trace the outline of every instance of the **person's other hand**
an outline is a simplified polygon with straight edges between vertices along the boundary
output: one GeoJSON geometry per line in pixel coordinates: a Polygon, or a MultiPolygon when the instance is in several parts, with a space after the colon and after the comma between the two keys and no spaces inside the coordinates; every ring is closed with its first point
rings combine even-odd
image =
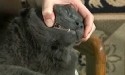
{"type": "Polygon", "coordinates": [[[84,26],[85,30],[83,36],[83,41],[84,41],[88,40],[91,35],[95,29],[96,28],[94,23],[93,22],[94,18],[90,11],[82,4],[81,0],[43,0],[43,4],[42,8],[43,8],[42,12],[44,19],[45,22],[48,27],[52,27],[54,23],[55,17],[53,10],[53,6],[56,4],[64,5],[67,4],[71,4],[82,16],[84,20],[85,28],[84,26]]]}

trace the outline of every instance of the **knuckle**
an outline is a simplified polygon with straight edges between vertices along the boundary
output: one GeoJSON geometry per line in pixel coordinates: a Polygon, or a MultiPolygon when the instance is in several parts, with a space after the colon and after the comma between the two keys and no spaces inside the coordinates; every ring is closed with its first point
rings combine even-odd
{"type": "Polygon", "coordinates": [[[43,16],[44,15],[48,15],[53,13],[52,12],[48,10],[46,10],[42,11],[43,16]]]}

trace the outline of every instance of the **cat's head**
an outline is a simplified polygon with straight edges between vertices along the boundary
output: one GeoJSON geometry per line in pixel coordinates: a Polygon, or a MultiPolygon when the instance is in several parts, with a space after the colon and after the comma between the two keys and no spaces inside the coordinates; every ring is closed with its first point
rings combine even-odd
{"type": "Polygon", "coordinates": [[[42,41],[41,42],[43,43],[44,41],[45,44],[54,45],[53,47],[58,46],[63,47],[68,46],[81,40],[83,33],[84,29],[83,20],[80,16],[76,11],[77,10],[75,10],[68,5],[62,6],[56,5],[55,7],[54,5],[55,21],[54,26],[49,28],[49,27],[46,26],[43,20],[43,18],[41,14],[41,10],[36,9],[32,9],[30,10],[30,14],[28,16],[27,22],[28,22],[30,33],[39,40],[38,42],[42,41]]]}
{"type": "Polygon", "coordinates": [[[84,27],[83,22],[83,20],[79,13],[73,8],[69,5],[62,6],[56,5],[54,8],[54,10],[56,18],[54,27],[59,29],[62,30],[60,29],[64,30],[63,29],[68,31],[69,32],[75,32],[75,35],[77,35],[77,40],[80,40],[82,36],[84,27]]]}

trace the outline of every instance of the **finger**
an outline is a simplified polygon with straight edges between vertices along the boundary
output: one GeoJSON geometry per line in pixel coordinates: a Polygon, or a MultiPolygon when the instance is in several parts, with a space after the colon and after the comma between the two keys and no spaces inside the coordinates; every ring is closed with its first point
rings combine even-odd
{"type": "Polygon", "coordinates": [[[54,5],[52,1],[46,0],[45,0],[42,7],[42,13],[45,24],[49,27],[52,27],[54,23],[55,17],[53,10],[53,5],[54,5]]]}
{"type": "Polygon", "coordinates": [[[70,4],[71,2],[71,0],[58,0],[54,1],[54,4],[58,4],[63,5],[70,4]]]}
{"type": "Polygon", "coordinates": [[[84,33],[83,37],[87,37],[87,36],[90,32],[92,29],[93,22],[93,18],[89,15],[85,17],[84,24],[85,25],[84,29],[84,33]]]}
{"type": "Polygon", "coordinates": [[[96,28],[94,22],[92,28],[92,29],[88,35],[86,35],[88,36],[82,39],[83,41],[87,41],[90,37],[93,32],[94,32],[96,28]]]}
{"type": "Polygon", "coordinates": [[[84,23],[85,27],[84,26],[85,29],[83,38],[84,37],[85,38],[86,36],[87,38],[87,36],[90,32],[92,28],[94,18],[92,14],[91,14],[87,9],[85,13],[83,8],[83,10],[79,9],[78,10],[82,15],[84,19],[84,23]]]}
{"type": "Polygon", "coordinates": [[[91,14],[91,13],[85,6],[82,2],[81,0],[73,0],[75,1],[70,0],[72,5],[76,8],[74,9],[77,9],[79,13],[80,13],[83,18],[89,14],[91,14]]]}
{"type": "Polygon", "coordinates": [[[84,36],[82,37],[87,37],[87,36],[90,32],[91,31],[94,18],[90,11],[84,6],[80,0],[73,0],[76,2],[71,4],[76,8],[74,9],[77,9],[79,13],[80,13],[83,18],[84,20],[85,18],[84,22],[85,26],[84,36]]]}

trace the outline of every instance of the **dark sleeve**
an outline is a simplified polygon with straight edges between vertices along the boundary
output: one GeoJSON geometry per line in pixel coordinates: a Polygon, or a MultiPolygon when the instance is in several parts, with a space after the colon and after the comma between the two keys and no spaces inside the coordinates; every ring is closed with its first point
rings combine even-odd
{"type": "Polygon", "coordinates": [[[31,7],[37,7],[35,6],[39,7],[42,7],[42,1],[44,0],[27,0],[27,1],[31,7]]]}
{"type": "Polygon", "coordinates": [[[0,14],[3,13],[1,14],[6,14],[15,15],[19,14],[19,12],[22,7],[21,1],[22,2],[23,1],[27,1],[30,6],[33,7],[37,7],[35,6],[40,7],[42,7],[42,1],[44,0],[0,0],[0,14]]]}
{"type": "Polygon", "coordinates": [[[6,14],[15,15],[19,14],[19,10],[21,9],[21,0],[0,0],[0,14],[6,14]]]}

